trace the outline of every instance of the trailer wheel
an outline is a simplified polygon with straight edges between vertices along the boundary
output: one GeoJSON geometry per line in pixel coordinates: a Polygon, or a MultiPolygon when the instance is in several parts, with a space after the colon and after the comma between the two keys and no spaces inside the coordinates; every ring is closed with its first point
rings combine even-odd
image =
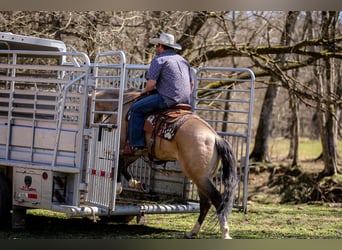
{"type": "Polygon", "coordinates": [[[9,181],[7,177],[1,173],[0,174],[0,227],[5,227],[10,226],[11,220],[11,215],[10,211],[12,206],[11,201],[11,190],[9,181]]]}

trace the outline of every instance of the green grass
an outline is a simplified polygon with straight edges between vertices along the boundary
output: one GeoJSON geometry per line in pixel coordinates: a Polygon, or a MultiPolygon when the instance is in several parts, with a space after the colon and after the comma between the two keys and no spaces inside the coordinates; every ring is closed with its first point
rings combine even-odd
{"type": "MultiPolygon", "coordinates": [[[[197,219],[198,213],[178,214],[164,214],[148,215],[146,224],[142,225],[138,224],[133,220],[127,224],[105,223],[100,222],[94,223],[90,218],[77,218],[67,219],[64,214],[43,210],[29,210],[27,221],[27,229],[22,231],[14,231],[7,229],[0,229],[0,239],[178,239],[183,238],[184,232],[190,231],[197,219]]],[[[236,211],[231,214],[230,227],[230,233],[233,238],[240,239],[342,239],[342,207],[330,207],[329,204],[317,205],[302,204],[298,205],[284,204],[249,202],[247,215],[236,211]]],[[[321,153],[321,145],[319,141],[300,139],[299,157],[301,161],[314,159],[321,153]]],[[[212,209],[206,219],[198,238],[203,239],[220,239],[221,235],[213,209],[212,209]]],[[[289,148],[289,140],[283,139],[270,140],[270,149],[271,157],[279,160],[278,163],[283,163],[282,159],[287,156],[289,148]]],[[[338,141],[339,154],[342,155],[342,141],[338,141]]],[[[316,169],[323,169],[322,162],[317,163],[316,169]]],[[[312,169],[313,162],[309,160],[306,165],[312,169]]]]}
{"type": "MultiPolygon", "coordinates": [[[[233,238],[238,239],[281,239],[286,238],[309,239],[342,239],[342,208],[331,208],[327,206],[299,205],[287,205],[269,204],[265,205],[254,203],[249,206],[249,210],[247,214],[236,212],[232,214],[230,222],[230,233],[233,238]]],[[[161,227],[166,230],[171,229],[175,231],[177,237],[179,231],[183,231],[190,230],[194,224],[195,215],[152,215],[149,220],[149,225],[156,227],[161,227]],[[165,226],[164,222],[169,222],[165,226]]],[[[220,238],[220,233],[218,225],[214,226],[213,211],[207,219],[199,236],[201,238],[220,238]]]]}
{"type": "MultiPolygon", "coordinates": [[[[29,213],[27,229],[23,231],[0,230],[0,239],[179,239],[183,238],[184,232],[191,230],[197,218],[198,214],[194,213],[182,214],[164,214],[148,215],[146,224],[140,225],[133,220],[127,224],[122,224],[110,223],[104,224],[100,221],[95,223],[90,219],[86,218],[82,219],[78,218],[66,219],[62,214],[49,212],[44,210],[36,211],[29,213]]],[[[328,204],[319,205],[287,205],[250,203],[248,209],[248,213],[244,214],[240,212],[234,211],[231,216],[230,224],[230,233],[233,238],[238,239],[287,239],[291,238],[300,239],[342,239],[342,207],[337,208],[329,207],[328,204]]],[[[201,239],[219,239],[221,236],[212,208],[206,219],[198,238],[201,239]]]]}
{"type": "MultiPolygon", "coordinates": [[[[316,159],[322,152],[321,140],[313,140],[305,138],[300,138],[299,145],[299,160],[316,159]]],[[[277,139],[270,139],[269,144],[269,152],[271,156],[271,158],[276,159],[280,159],[285,158],[288,154],[289,153],[290,141],[289,139],[279,138],[275,138],[277,139]]],[[[338,151],[339,155],[342,155],[342,139],[337,142],[338,151]]]]}
{"type": "Polygon", "coordinates": [[[280,239],[285,238],[310,239],[329,239],[342,238],[342,212],[341,208],[332,208],[325,206],[301,205],[276,205],[268,204],[266,205],[254,204],[250,206],[248,215],[237,214],[233,214],[232,219],[232,235],[236,238],[280,239]],[[238,227],[243,225],[242,230],[238,227]]]}

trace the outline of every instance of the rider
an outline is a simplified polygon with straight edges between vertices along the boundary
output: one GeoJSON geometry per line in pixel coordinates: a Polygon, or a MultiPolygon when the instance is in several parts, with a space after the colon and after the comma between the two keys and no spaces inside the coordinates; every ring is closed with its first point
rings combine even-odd
{"type": "Polygon", "coordinates": [[[130,109],[129,132],[129,138],[130,147],[128,153],[126,150],[125,154],[132,155],[139,155],[146,152],[145,137],[143,128],[144,124],[144,119],[147,114],[155,111],[164,109],[179,104],[190,104],[190,98],[194,83],[191,74],[191,68],[188,62],[181,56],[176,53],[176,50],[181,50],[182,46],[174,42],[174,37],[172,34],[162,33],[159,38],[154,38],[150,39],[150,43],[155,45],[156,56],[152,60],[148,71],[146,77],[147,80],[145,88],[142,90],[142,94],[146,94],[150,92],[150,94],[134,103],[130,109]]]}

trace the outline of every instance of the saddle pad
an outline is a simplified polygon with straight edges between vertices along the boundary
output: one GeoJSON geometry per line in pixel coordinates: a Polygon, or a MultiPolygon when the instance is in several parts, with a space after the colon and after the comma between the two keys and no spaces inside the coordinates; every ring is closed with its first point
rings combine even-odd
{"type": "Polygon", "coordinates": [[[171,141],[174,137],[178,128],[183,124],[186,119],[186,116],[193,113],[191,111],[179,109],[174,109],[161,112],[148,115],[146,119],[145,118],[144,129],[145,131],[153,134],[164,139],[171,141]]]}

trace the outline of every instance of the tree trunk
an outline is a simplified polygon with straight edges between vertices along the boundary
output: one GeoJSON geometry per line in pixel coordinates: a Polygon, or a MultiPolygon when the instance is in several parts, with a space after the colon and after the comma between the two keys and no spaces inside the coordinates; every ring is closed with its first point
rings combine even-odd
{"type": "MultiPolygon", "coordinates": [[[[275,85],[268,85],[266,93],[264,99],[257,129],[255,140],[254,148],[250,156],[250,159],[259,162],[269,162],[270,160],[268,149],[268,138],[271,124],[273,108],[278,92],[279,87],[275,85]]],[[[281,36],[280,45],[286,45],[290,44],[291,38],[291,34],[293,33],[299,12],[294,12],[290,11],[287,15],[284,29],[281,36]]],[[[276,55],[276,61],[284,62],[284,55],[276,55]]],[[[273,75],[271,78],[271,82],[275,82],[277,80],[273,75]]]]}
{"type": "Polygon", "coordinates": [[[289,92],[290,98],[290,110],[292,111],[290,128],[291,136],[290,143],[290,147],[288,157],[288,158],[293,160],[291,166],[296,166],[298,165],[298,161],[299,153],[298,155],[299,141],[299,117],[298,119],[299,113],[299,105],[297,97],[293,94],[289,92]]]}
{"type": "MultiPolygon", "coordinates": [[[[338,112],[338,107],[331,103],[326,103],[328,104],[321,103],[319,112],[321,137],[322,148],[323,152],[322,152],[324,164],[324,170],[320,173],[320,177],[328,176],[332,176],[338,172],[337,167],[337,135],[338,121],[335,116],[338,112]]],[[[333,80],[333,76],[327,71],[327,75],[330,79],[326,79],[327,81],[325,85],[330,85],[333,80]]],[[[327,67],[333,68],[333,64],[326,63],[327,67]]],[[[320,81],[321,89],[323,88],[324,82],[320,81]]],[[[327,88],[330,89],[331,86],[327,88]]]]}
{"type": "Polygon", "coordinates": [[[337,167],[337,129],[336,131],[337,126],[337,122],[334,117],[333,112],[333,108],[332,105],[329,109],[329,111],[323,112],[320,111],[320,118],[321,136],[321,140],[323,151],[324,170],[320,173],[320,177],[328,176],[332,176],[338,172],[337,167]]]}
{"type": "MultiPolygon", "coordinates": [[[[319,102],[319,113],[320,123],[321,139],[323,152],[324,170],[320,173],[320,177],[328,176],[332,176],[338,172],[337,167],[337,135],[338,121],[335,115],[339,113],[339,108],[332,99],[332,95],[338,88],[334,86],[341,84],[341,83],[335,81],[335,74],[334,59],[325,59],[324,61],[326,72],[325,79],[322,77],[320,77],[319,88],[323,97],[325,96],[325,102],[319,102]]],[[[336,12],[322,12],[323,20],[322,30],[323,38],[328,39],[334,38],[335,32],[335,27],[338,17],[336,12]]]]}
{"type": "Polygon", "coordinates": [[[268,144],[269,134],[271,123],[272,113],[275,99],[276,99],[278,91],[278,87],[274,85],[269,85],[266,92],[263,103],[261,113],[260,112],[259,122],[256,133],[255,140],[254,148],[249,158],[257,162],[270,162],[268,150],[268,144]]]}

